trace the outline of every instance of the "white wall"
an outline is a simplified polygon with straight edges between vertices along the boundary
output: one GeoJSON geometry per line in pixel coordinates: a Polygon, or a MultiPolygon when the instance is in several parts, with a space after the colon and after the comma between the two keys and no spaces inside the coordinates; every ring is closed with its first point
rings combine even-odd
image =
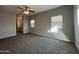
{"type": "Polygon", "coordinates": [[[30,32],[33,33],[45,36],[58,39],[66,41],[70,42],[68,41],[73,42],[74,40],[74,28],[73,24],[74,26],[73,20],[74,22],[73,17],[73,6],[63,6],[52,10],[50,10],[46,12],[41,13],[34,15],[30,16],[29,19],[32,20],[30,19],[35,19],[35,28],[33,29],[34,28],[30,28],[30,32]],[[55,34],[56,33],[48,33],[48,30],[52,29],[51,28],[51,17],[54,16],[59,16],[57,15],[62,15],[63,17],[63,27],[60,32],[55,34]]]}
{"type": "Polygon", "coordinates": [[[12,36],[15,36],[16,34],[16,14],[14,14],[7,12],[0,11],[0,39],[12,36]]]}
{"type": "Polygon", "coordinates": [[[75,31],[75,43],[78,49],[79,49],[79,14],[78,9],[79,11],[79,6],[74,6],[74,19],[75,31]]]}
{"type": "Polygon", "coordinates": [[[28,17],[26,16],[23,17],[23,23],[24,21],[23,26],[23,33],[28,33],[29,32],[29,28],[28,17]]]}

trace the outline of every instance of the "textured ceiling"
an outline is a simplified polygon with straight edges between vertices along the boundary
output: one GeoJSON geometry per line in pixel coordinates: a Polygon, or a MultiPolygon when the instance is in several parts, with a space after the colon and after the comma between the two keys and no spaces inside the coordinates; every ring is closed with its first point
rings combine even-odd
{"type": "MultiPolygon", "coordinates": [[[[31,15],[35,14],[49,10],[59,7],[63,6],[61,5],[31,5],[33,11],[34,11],[36,12],[29,14],[31,15]]],[[[0,5],[0,11],[12,12],[13,13],[18,13],[18,11],[19,11],[17,7],[22,7],[24,5],[0,5]]]]}

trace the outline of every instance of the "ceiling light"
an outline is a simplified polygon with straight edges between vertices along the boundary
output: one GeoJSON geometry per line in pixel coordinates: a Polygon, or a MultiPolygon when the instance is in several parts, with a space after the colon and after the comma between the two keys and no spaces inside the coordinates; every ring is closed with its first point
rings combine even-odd
{"type": "Polygon", "coordinates": [[[31,7],[27,6],[24,6],[24,8],[20,7],[17,8],[20,9],[20,13],[28,14],[36,11],[33,11],[31,7]]]}
{"type": "Polygon", "coordinates": [[[29,11],[24,11],[25,14],[29,14],[29,11]]]}

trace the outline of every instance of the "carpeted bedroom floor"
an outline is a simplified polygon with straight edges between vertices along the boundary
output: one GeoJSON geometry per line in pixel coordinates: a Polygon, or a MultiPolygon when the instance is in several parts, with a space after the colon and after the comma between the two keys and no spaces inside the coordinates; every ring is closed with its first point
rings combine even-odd
{"type": "Polygon", "coordinates": [[[28,33],[30,34],[25,34],[23,35],[21,34],[14,37],[4,38],[6,39],[0,39],[0,53],[1,53],[10,54],[8,53],[15,54],[78,54],[78,51],[74,43],[65,42],[60,40],[54,39],[49,38],[38,35],[32,34],[28,33]]]}

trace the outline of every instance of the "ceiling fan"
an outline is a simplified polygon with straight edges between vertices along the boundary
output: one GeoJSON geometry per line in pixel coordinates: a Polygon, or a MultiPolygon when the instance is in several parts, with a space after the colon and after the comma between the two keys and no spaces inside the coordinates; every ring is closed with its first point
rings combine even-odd
{"type": "Polygon", "coordinates": [[[26,6],[22,7],[18,7],[19,10],[20,8],[20,12],[26,14],[30,14],[32,12],[36,12],[34,11],[33,11],[31,6],[26,6]]]}

